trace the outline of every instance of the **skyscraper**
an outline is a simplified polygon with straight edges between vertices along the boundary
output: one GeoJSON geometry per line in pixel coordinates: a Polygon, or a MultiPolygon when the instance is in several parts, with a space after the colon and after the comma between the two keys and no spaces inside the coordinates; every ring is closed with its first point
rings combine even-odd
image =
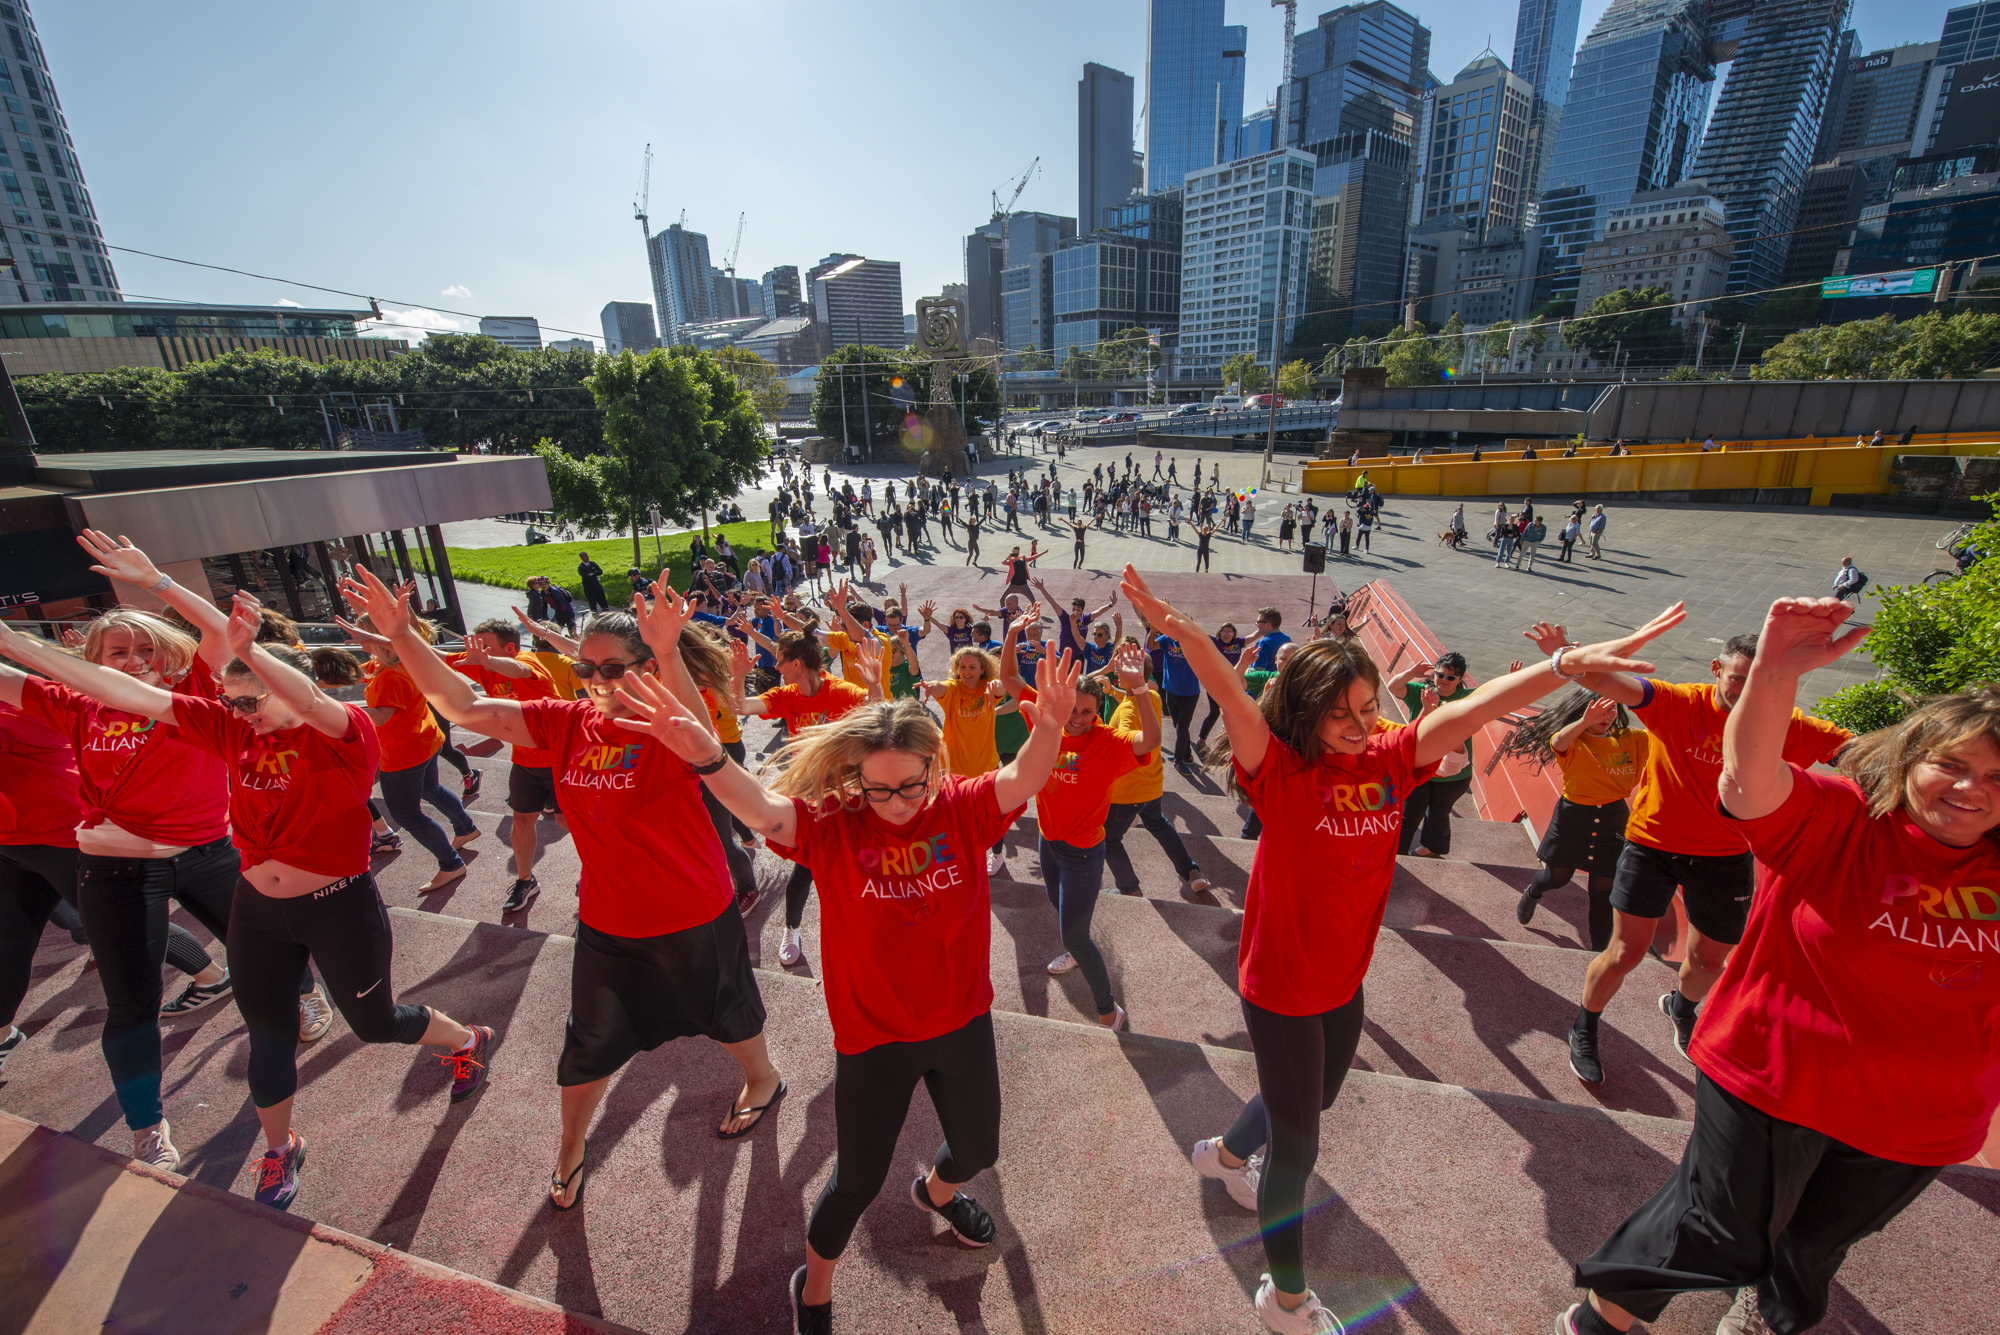
{"type": "Polygon", "coordinates": [[[677,223],[652,237],[648,245],[656,308],[663,341],[669,347],[679,344],[683,327],[715,319],[707,235],[686,229],[677,223]]]}
{"type": "Polygon", "coordinates": [[[1086,233],[1102,225],[1104,210],[1123,201],[1133,189],[1133,79],[1124,73],[1095,63],[1086,63],[1078,87],[1078,220],[1086,233]]]}
{"type": "Polygon", "coordinates": [[[802,308],[802,293],[799,272],[796,266],[784,265],[766,272],[761,279],[764,316],[769,320],[799,316],[805,313],[802,308]]]}
{"type": "MultiPolygon", "coordinates": [[[[1175,378],[1211,378],[1230,356],[1247,352],[1268,365],[1275,359],[1271,336],[1278,332],[1281,346],[1290,339],[1304,307],[1306,267],[1313,219],[1315,165],[1312,155],[1294,147],[1191,174],[1184,187],[1181,321],[1175,378]]],[[[1394,244],[1401,249],[1402,225],[1398,218],[1394,244]]]]}
{"type": "Polygon", "coordinates": [[[2000,0],[1981,0],[1977,3],[1951,9],[1947,12],[1919,123],[1918,142],[1912,153],[1919,156],[1938,146],[1936,142],[1958,65],[2000,55],[2000,0]]]}
{"type": "Polygon", "coordinates": [[[816,270],[810,282],[815,322],[820,331],[822,354],[849,343],[895,348],[904,347],[904,306],[899,262],[872,260],[856,255],[842,257],[829,268],[816,270]]]}
{"type": "Polygon", "coordinates": [[[1691,174],[1715,69],[1708,55],[1705,0],[1614,0],[1576,53],[1560,130],[1549,155],[1538,219],[1545,249],[1538,270],[1538,298],[1574,297],[1582,251],[1603,229],[1607,209],[1626,206],[1636,192],[1666,189],[1691,174]]]}
{"type": "Polygon", "coordinates": [[[1008,290],[1004,272],[1015,266],[1026,264],[1033,256],[1054,252],[1064,241],[1077,235],[1077,219],[1052,214],[1024,211],[1005,216],[996,215],[970,232],[965,241],[965,274],[968,297],[968,327],[963,331],[966,337],[994,338],[1015,350],[1030,343],[1046,352],[1047,344],[1038,338],[1020,337],[1006,327],[1004,292],[1008,290]]]}
{"type": "Polygon", "coordinates": [[[1178,187],[1189,172],[1228,161],[1242,116],[1244,64],[1247,30],[1240,26],[1224,26],[1224,0],[1149,0],[1145,104],[1146,189],[1150,192],[1178,187]]]}
{"type": "Polygon", "coordinates": [[[534,317],[482,317],[479,322],[479,333],[491,338],[505,346],[523,351],[538,351],[543,345],[538,319],[534,317]]]}
{"type": "Polygon", "coordinates": [[[649,303],[616,301],[605,304],[600,316],[606,352],[615,355],[627,349],[637,352],[643,352],[658,346],[653,310],[649,303]]]}
{"type": "Polygon", "coordinates": [[[1690,175],[1702,177],[1728,208],[1728,226],[1734,245],[1729,291],[1757,293],[1776,286],[1782,274],[1806,174],[1811,164],[1850,0],[1723,0],[1711,9],[1710,51],[1714,58],[1732,63],[1690,175]]]}
{"type": "Polygon", "coordinates": [[[1520,227],[1528,194],[1533,110],[1537,102],[1532,87],[1489,53],[1470,63],[1453,82],[1427,95],[1414,220],[1419,223],[1440,217],[1459,218],[1482,242],[1488,229],[1520,227]]]}
{"type": "Polygon", "coordinates": [[[1572,60],[1575,53],[1581,0],[1520,0],[1512,65],[1514,74],[1531,85],[1535,98],[1529,129],[1528,199],[1537,199],[1542,191],[1551,150],[1558,136],[1569,91],[1572,60]]]}
{"type": "Polygon", "coordinates": [[[94,210],[28,5],[17,0],[1,10],[13,64],[0,60],[0,92],[5,94],[16,134],[0,141],[0,179],[11,207],[0,236],[17,261],[12,272],[0,272],[0,297],[23,302],[123,300],[94,210]]]}

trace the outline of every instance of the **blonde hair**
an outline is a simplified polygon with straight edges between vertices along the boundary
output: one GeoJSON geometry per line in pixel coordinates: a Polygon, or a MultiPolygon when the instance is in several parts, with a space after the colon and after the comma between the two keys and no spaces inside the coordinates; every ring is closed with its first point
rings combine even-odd
{"type": "Polygon", "coordinates": [[[727,689],[733,676],[732,654],[722,634],[706,624],[690,622],[682,627],[678,635],[677,646],[687,670],[698,687],[712,690],[727,689]]]}
{"type": "Polygon", "coordinates": [[[149,637],[154,647],[153,666],[161,677],[171,682],[184,676],[193,663],[199,648],[197,640],[185,631],[156,615],[134,609],[120,608],[106,612],[91,622],[86,630],[83,657],[93,663],[98,663],[105,648],[105,639],[112,631],[125,631],[136,640],[141,636],[149,637]]]}
{"type": "Polygon", "coordinates": [[[968,658],[976,659],[980,666],[982,684],[995,680],[999,675],[999,663],[996,657],[988,651],[972,646],[968,646],[953,652],[950,660],[954,676],[961,660],[968,658]]]}
{"type": "MultiPolygon", "coordinates": [[[[1898,723],[1860,736],[1844,746],[1837,758],[1838,769],[1861,788],[1872,817],[1884,817],[1905,803],[1909,773],[1918,763],[1937,758],[1983,735],[2000,744],[2000,684],[1986,683],[1952,695],[1933,697],[1898,723]]],[[[2000,843],[2000,830],[1993,830],[1986,837],[2000,843]]]]}
{"type": "Polygon", "coordinates": [[[889,701],[865,704],[828,723],[805,729],[798,738],[773,756],[764,768],[772,792],[817,806],[832,803],[856,811],[863,805],[859,780],[860,765],[870,756],[885,751],[901,752],[932,760],[932,782],[942,779],[943,737],[939,725],[914,698],[900,698],[889,701]]]}

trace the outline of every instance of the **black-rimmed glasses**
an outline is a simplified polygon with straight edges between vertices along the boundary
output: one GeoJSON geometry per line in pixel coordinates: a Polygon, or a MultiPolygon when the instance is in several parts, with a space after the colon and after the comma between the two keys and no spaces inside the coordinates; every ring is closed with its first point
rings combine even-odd
{"type": "Polygon", "coordinates": [[[896,787],[873,787],[863,783],[858,786],[863,799],[872,804],[882,804],[894,799],[914,800],[920,797],[927,791],[933,761],[926,758],[922,777],[918,780],[896,787]]]}

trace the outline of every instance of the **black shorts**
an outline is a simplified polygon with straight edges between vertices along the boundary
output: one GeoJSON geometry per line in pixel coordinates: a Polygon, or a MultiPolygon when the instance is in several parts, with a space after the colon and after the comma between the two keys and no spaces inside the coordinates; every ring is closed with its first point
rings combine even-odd
{"type": "Polygon", "coordinates": [[[710,923],[647,939],[618,937],[578,924],[571,982],[571,1007],[558,1066],[558,1086],[582,1085],[612,1075],[634,1056],[680,1037],[701,1035],[725,1044],[745,1041],[763,1032],[766,1014],[748,952],[743,920],[733,901],[710,923]]]}
{"type": "Polygon", "coordinates": [[[1681,889],[1689,924],[1711,941],[1734,946],[1742,939],[1754,886],[1754,861],[1752,853],[1719,857],[1676,854],[1628,841],[1618,861],[1611,901],[1614,908],[1632,916],[1655,919],[1666,916],[1676,886],[1681,889]]]}
{"type": "Polygon", "coordinates": [[[508,806],[510,811],[520,814],[534,814],[548,810],[561,811],[551,767],[531,767],[513,764],[510,770],[508,786],[508,806]]]}
{"type": "Polygon", "coordinates": [[[1537,858],[1549,867],[1579,869],[1595,876],[1615,877],[1620,856],[1625,846],[1623,834],[1629,815],[1629,805],[1622,800],[1599,806],[1582,805],[1559,798],[1549,825],[1536,851],[1537,858]]]}

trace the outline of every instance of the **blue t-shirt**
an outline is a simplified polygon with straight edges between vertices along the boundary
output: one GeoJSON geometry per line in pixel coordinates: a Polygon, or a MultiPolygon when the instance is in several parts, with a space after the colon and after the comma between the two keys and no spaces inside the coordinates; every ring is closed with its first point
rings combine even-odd
{"type": "Polygon", "coordinates": [[[1275,670],[1277,652],[1282,645],[1290,642],[1291,636],[1281,631],[1273,631],[1265,634],[1260,639],[1253,664],[1253,669],[1267,671],[1275,670]]]}
{"type": "Polygon", "coordinates": [[[1025,640],[1017,644],[1017,669],[1024,682],[1031,687],[1035,685],[1039,664],[1045,653],[1039,642],[1025,640]]]}
{"type": "MultiPolygon", "coordinates": [[[[765,638],[775,641],[778,631],[776,620],[770,616],[752,617],[751,623],[765,638]]],[[[756,648],[756,663],[759,667],[776,669],[776,661],[774,653],[758,644],[756,648]]]]}
{"type": "Polygon", "coordinates": [[[1109,665],[1115,649],[1114,645],[1108,643],[1100,646],[1093,643],[1084,645],[1082,654],[1085,673],[1097,672],[1109,665]]]}
{"type": "MultiPolygon", "coordinates": [[[[1058,651],[1067,650],[1075,657],[1081,657],[1081,649],[1072,631],[1068,614],[1060,614],[1058,618],[1058,651]]],[[[1093,617],[1091,613],[1080,613],[1075,616],[1078,628],[1087,638],[1093,617]]]]}
{"type": "Polygon", "coordinates": [[[1178,642],[1173,638],[1161,636],[1155,641],[1164,652],[1164,668],[1161,675],[1166,692],[1175,695],[1194,695],[1200,693],[1200,683],[1178,642]]]}
{"type": "Polygon", "coordinates": [[[727,620],[722,616],[707,612],[698,612],[693,614],[691,619],[702,623],[719,627],[727,627],[727,620]]]}

